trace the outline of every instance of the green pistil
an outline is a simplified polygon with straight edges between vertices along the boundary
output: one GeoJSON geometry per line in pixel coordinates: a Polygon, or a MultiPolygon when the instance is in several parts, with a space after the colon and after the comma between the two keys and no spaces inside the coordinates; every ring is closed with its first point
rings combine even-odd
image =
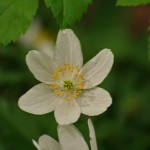
{"type": "Polygon", "coordinates": [[[73,89],[74,87],[73,83],[71,82],[73,81],[68,80],[66,81],[64,81],[64,88],[67,89],[73,89]]]}

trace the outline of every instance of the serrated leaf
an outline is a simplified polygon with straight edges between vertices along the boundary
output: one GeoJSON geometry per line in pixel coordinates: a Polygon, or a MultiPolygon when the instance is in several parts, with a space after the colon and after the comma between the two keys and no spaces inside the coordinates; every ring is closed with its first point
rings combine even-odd
{"type": "Polygon", "coordinates": [[[33,17],[36,12],[38,5],[38,0],[0,0],[0,43],[4,45],[6,45],[12,41],[14,41],[23,33],[24,33],[29,26],[31,21],[33,17]]]}
{"type": "Polygon", "coordinates": [[[46,6],[51,8],[53,14],[61,28],[65,28],[69,27],[78,20],[79,20],[86,11],[88,7],[88,6],[91,2],[93,0],[45,0],[46,6]]]}
{"type": "Polygon", "coordinates": [[[118,0],[117,3],[117,5],[124,6],[132,6],[143,5],[149,3],[150,3],[150,0],[118,0]]]}

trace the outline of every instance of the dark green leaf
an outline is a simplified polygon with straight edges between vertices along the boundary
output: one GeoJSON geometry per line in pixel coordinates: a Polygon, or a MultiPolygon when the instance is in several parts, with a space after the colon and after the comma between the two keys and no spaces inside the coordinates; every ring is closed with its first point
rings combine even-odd
{"type": "Polygon", "coordinates": [[[70,27],[74,22],[75,24],[75,21],[79,20],[81,17],[87,10],[89,3],[91,3],[92,0],[45,0],[46,6],[51,8],[53,14],[61,28],[65,28],[70,27]]]}
{"type": "Polygon", "coordinates": [[[6,45],[12,41],[14,41],[23,33],[24,33],[29,26],[32,19],[37,9],[38,5],[38,0],[1,0],[0,3],[0,43],[4,45],[6,45]]]}

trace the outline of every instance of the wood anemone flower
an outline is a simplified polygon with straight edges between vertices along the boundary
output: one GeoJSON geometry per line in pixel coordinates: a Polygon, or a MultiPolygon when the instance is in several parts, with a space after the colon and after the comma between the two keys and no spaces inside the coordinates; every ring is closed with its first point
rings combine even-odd
{"type": "MultiPolygon", "coordinates": [[[[59,141],[59,143],[54,139],[51,137],[47,135],[42,135],[39,139],[37,144],[37,142],[33,140],[33,143],[38,150],[89,150],[88,146],[84,139],[82,135],[79,131],[74,125],[70,124],[71,125],[59,125],[57,129],[58,133],[59,141]]],[[[98,150],[96,140],[95,132],[91,119],[88,119],[89,133],[90,138],[90,142],[91,150],[98,150]]]]}
{"type": "Polygon", "coordinates": [[[96,86],[100,84],[106,77],[110,71],[113,64],[114,57],[110,49],[104,49],[98,53],[95,57],[90,60],[83,66],[83,58],[80,43],[78,39],[74,33],[71,29],[65,29],[59,31],[57,39],[55,51],[54,49],[53,52],[54,54],[52,58],[50,55],[51,52],[44,52],[33,50],[28,53],[26,57],[26,61],[30,71],[33,73],[34,77],[42,83],[37,85],[32,88],[19,99],[19,107],[23,110],[30,113],[39,115],[48,113],[54,111],[55,116],[56,120],[59,124],[64,125],[70,124],[76,122],[79,118],[81,113],[89,116],[93,116],[98,115],[104,112],[112,104],[112,99],[109,93],[105,90],[96,86]]]}

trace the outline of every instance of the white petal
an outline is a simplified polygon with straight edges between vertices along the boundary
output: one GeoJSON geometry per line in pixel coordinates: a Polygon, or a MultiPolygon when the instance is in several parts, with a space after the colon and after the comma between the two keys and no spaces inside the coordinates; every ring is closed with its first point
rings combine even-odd
{"type": "Polygon", "coordinates": [[[20,108],[25,111],[33,114],[43,114],[48,113],[54,110],[55,107],[57,102],[59,101],[59,97],[55,96],[53,92],[48,85],[46,85],[42,83],[37,85],[32,88],[20,98],[18,103],[20,108]]]}
{"type": "Polygon", "coordinates": [[[83,64],[83,59],[80,43],[78,39],[72,30],[68,29],[63,29],[65,30],[60,30],[58,34],[56,45],[56,51],[55,56],[54,56],[56,61],[59,62],[60,65],[67,63],[70,63],[72,65],[79,65],[80,68],[83,64]]]}
{"type": "Polygon", "coordinates": [[[47,135],[44,135],[40,137],[39,140],[39,144],[41,148],[41,150],[61,150],[60,145],[56,140],[51,137],[47,135]]]}
{"type": "Polygon", "coordinates": [[[98,150],[96,139],[96,137],[94,127],[91,120],[92,119],[88,119],[88,123],[89,131],[90,140],[91,150],[98,150]]]}
{"type": "Polygon", "coordinates": [[[38,143],[34,140],[32,140],[33,143],[35,147],[39,150],[41,150],[41,149],[38,143]]]}
{"type": "Polygon", "coordinates": [[[47,55],[42,52],[34,50],[33,50],[29,52],[26,57],[26,61],[30,71],[32,72],[35,77],[35,78],[44,83],[49,84],[50,84],[52,80],[51,75],[53,72],[55,68],[55,66],[52,59],[47,55]]]}
{"type": "Polygon", "coordinates": [[[76,127],[73,125],[69,125],[65,126],[58,126],[58,134],[60,143],[62,150],[89,150],[89,149],[83,137],[76,127]]]}
{"type": "Polygon", "coordinates": [[[113,64],[114,57],[112,53],[109,49],[105,49],[101,51],[97,54],[97,55],[83,66],[82,73],[84,74],[85,80],[85,89],[88,89],[93,87],[99,84],[103,81],[110,71],[113,64]]]}
{"type": "Polygon", "coordinates": [[[55,114],[56,122],[57,120],[58,124],[63,125],[67,125],[73,123],[77,121],[80,115],[81,111],[81,110],[78,103],[74,100],[61,100],[57,105],[54,112],[55,114]]]}
{"type": "Polygon", "coordinates": [[[98,115],[102,113],[107,110],[107,106],[108,107],[111,105],[112,101],[112,99],[109,93],[105,90],[101,88],[97,88],[99,87],[88,90],[83,91],[82,95],[79,97],[78,101],[80,105],[82,113],[87,115],[90,116],[98,115]]]}

